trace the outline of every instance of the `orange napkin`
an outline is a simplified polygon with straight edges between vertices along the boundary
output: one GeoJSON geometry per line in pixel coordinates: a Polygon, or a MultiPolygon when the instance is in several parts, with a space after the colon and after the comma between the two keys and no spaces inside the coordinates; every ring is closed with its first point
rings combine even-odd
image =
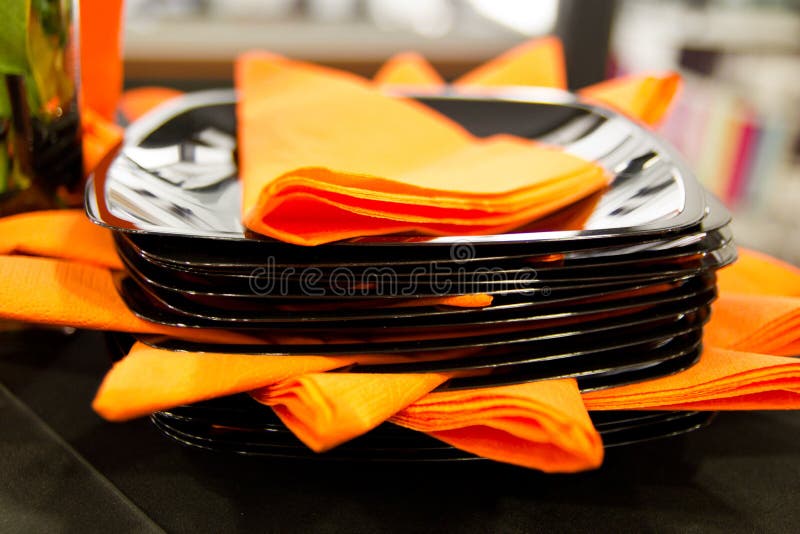
{"type": "Polygon", "coordinates": [[[290,377],[338,368],[352,363],[354,359],[345,357],[305,356],[287,357],[165,351],[136,343],[127,356],[116,363],[106,376],[97,393],[92,407],[107,420],[119,421],[147,415],[155,411],[190,403],[247,391],[285,380],[290,377]]]}
{"type": "Polygon", "coordinates": [[[178,328],[151,323],[135,316],[127,307],[115,289],[112,272],[107,269],[88,264],[35,257],[0,255],[0,318],[33,323],[89,329],[141,333],[161,334],[201,342],[234,343],[251,343],[259,340],[245,335],[210,329],[178,328]]]}
{"type": "Polygon", "coordinates": [[[785,357],[735,351],[710,347],[704,350],[699,363],[687,370],[672,376],[626,386],[587,393],[582,397],[588,410],[664,409],[669,410],[739,410],[800,409],[800,360],[785,357]]]}
{"type": "Polygon", "coordinates": [[[606,105],[624,114],[639,120],[651,126],[657,125],[665,116],[681,84],[680,75],[672,72],[648,75],[634,75],[608,80],[582,89],[577,93],[588,100],[596,102],[602,105],[606,105]]]}
{"type": "Polygon", "coordinates": [[[422,55],[412,52],[397,54],[384,63],[374,76],[373,82],[384,85],[407,85],[437,87],[443,86],[445,82],[429,62],[422,55]]]}
{"type": "Polygon", "coordinates": [[[51,210],[26,213],[0,218],[0,254],[23,254],[72,260],[113,269],[122,269],[122,264],[116,253],[110,231],[90,222],[82,210],[51,210]]]}
{"type": "Polygon", "coordinates": [[[796,350],[800,337],[800,297],[761,296],[734,294],[722,294],[714,304],[711,319],[705,330],[704,341],[717,347],[779,355],[794,356],[800,355],[796,350]]]}
{"type": "MultiPolygon", "coordinates": [[[[88,264],[37,257],[0,255],[0,318],[35,323],[90,329],[139,333],[160,334],[197,342],[240,344],[265,343],[287,343],[322,344],[324,340],[291,333],[269,336],[255,336],[223,330],[166,326],[146,321],[133,314],[116,291],[113,273],[107,269],[88,264]]],[[[440,303],[468,307],[481,307],[488,301],[480,295],[468,295],[461,298],[442,297],[440,303]]],[[[386,340],[402,340],[409,337],[401,333],[390,337],[377,334],[374,339],[386,340]]],[[[339,341],[342,342],[361,342],[368,338],[339,341]]],[[[431,338],[442,337],[434,333],[431,338]]]]}
{"type": "Polygon", "coordinates": [[[554,36],[526,42],[502,54],[496,58],[474,69],[456,80],[453,85],[460,86],[511,86],[516,85],[549,87],[567,89],[566,72],[562,42],[554,36]]]}
{"type": "MultiPolygon", "coordinates": [[[[362,377],[365,385],[376,375],[339,373],[321,376],[312,373],[344,368],[352,364],[405,363],[430,359],[429,355],[422,353],[282,356],[272,355],[247,355],[231,353],[174,351],[151,347],[137,342],[128,354],[113,366],[106,376],[93,405],[103,417],[118,421],[143,416],[155,411],[194,402],[253,390],[254,397],[272,405],[281,405],[301,411],[299,399],[292,399],[292,395],[318,403],[323,413],[327,406],[342,405],[329,410],[341,421],[344,414],[353,414],[355,410],[366,416],[368,409],[390,412],[381,421],[416,399],[413,391],[428,392],[443,381],[444,377],[436,378],[414,375],[422,385],[412,386],[412,375],[386,375],[386,386],[369,393],[384,396],[383,400],[396,408],[386,408],[375,402],[347,403],[366,391],[355,377],[362,377]],[[413,393],[403,392],[401,388],[408,385],[413,393]],[[290,380],[305,375],[302,380],[290,380]],[[269,385],[276,389],[265,390],[269,385]]],[[[432,356],[438,359],[463,357],[475,351],[470,349],[447,351],[432,356]]],[[[359,426],[364,421],[351,423],[359,426]]],[[[329,425],[327,431],[336,428],[329,425]]]]}
{"type": "Polygon", "coordinates": [[[391,417],[393,422],[428,433],[452,445],[489,458],[552,472],[590,469],[598,466],[602,458],[602,445],[580,400],[576,385],[572,380],[550,381],[498,388],[424,395],[446,379],[445,375],[377,375],[322,372],[343,367],[359,360],[369,361],[368,357],[331,357],[317,356],[275,357],[226,354],[171,352],[136,344],[125,358],[115,364],[104,380],[93,403],[94,409],[108,420],[121,421],[184,404],[252,390],[254,398],[273,407],[285,424],[305,443],[314,450],[323,451],[366,432],[391,417]]]}
{"type": "Polygon", "coordinates": [[[121,112],[127,121],[132,122],[159,105],[171,99],[182,95],[183,92],[175,89],[163,87],[153,87],[149,86],[130,89],[122,94],[119,106],[121,112]]]}
{"type": "Polygon", "coordinates": [[[447,376],[433,373],[419,374],[382,374],[314,373],[292,378],[284,382],[252,392],[253,398],[271,407],[287,427],[312,450],[322,452],[363,434],[379,425],[404,408],[447,380],[447,376]]]}
{"type": "Polygon", "coordinates": [[[249,229],[297,244],[312,245],[350,237],[415,230],[437,234],[502,232],[553,212],[588,195],[604,186],[609,178],[601,167],[561,151],[518,138],[503,135],[477,140],[453,122],[412,101],[384,96],[366,81],[347,74],[253,52],[237,62],[240,169],[244,188],[243,219],[249,229]]]}
{"type": "Polygon", "coordinates": [[[402,426],[427,433],[458,448],[487,458],[550,472],[574,472],[598,467],[602,463],[603,449],[600,436],[594,428],[573,379],[544,381],[500,387],[429,394],[393,416],[390,421],[402,426]]]}
{"type": "MultiPolygon", "coordinates": [[[[566,71],[561,41],[555,36],[528,41],[479,66],[457,79],[453,85],[462,87],[509,86],[517,85],[549,87],[566,89],[566,71]]],[[[386,85],[412,85],[422,87],[442,87],[445,81],[427,60],[419,54],[412,52],[406,52],[395,55],[382,65],[373,79],[376,83],[386,85]]]]}
{"type": "Polygon", "coordinates": [[[105,119],[90,108],[84,108],[81,112],[81,119],[84,175],[88,175],[92,172],[110,164],[112,159],[122,144],[124,135],[121,127],[105,119]]]}
{"type": "Polygon", "coordinates": [[[704,340],[709,344],[718,347],[777,355],[795,356],[800,354],[800,269],[771,257],[751,250],[739,249],[739,259],[735,264],[720,271],[717,276],[720,296],[713,306],[711,319],[705,330],[704,340]]]}
{"type": "Polygon", "coordinates": [[[751,295],[800,297],[800,268],[774,258],[762,253],[739,247],[738,252],[738,258],[735,264],[719,271],[717,275],[717,283],[720,293],[724,295],[733,293],[751,295]]]}

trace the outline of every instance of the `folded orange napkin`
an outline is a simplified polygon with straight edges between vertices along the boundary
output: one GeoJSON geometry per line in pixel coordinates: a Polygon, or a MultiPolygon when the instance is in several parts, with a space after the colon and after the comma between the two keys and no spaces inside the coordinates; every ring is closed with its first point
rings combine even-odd
{"type": "Polygon", "coordinates": [[[228,354],[200,353],[160,350],[137,342],[127,356],[115,364],[106,376],[97,393],[92,407],[107,420],[119,421],[150,414],[155,411],[190,403],[247,391],[285,380],[290,377],[342,367],[354,362],[353,358],[339,357],[311,356],[275,357],[228,354]]]}
{"type": "Polygon", "coordinates": [[[107,420],[120,421],[189,403],[252,390],[254,398],[273,407],[280,418],[301,440],[314,450],[323,451],[366,432],[390,418],[397,424],[426,432],[452,445],[489,458],[552,472],[590,469],[598,466],[602,458],[602,445],[581,402],[577,388],[573,380],[550,381],[517,386],[425,395],[446,379],[445,375],[431,374],[409,375],[376,375],[321,372],[346,366],[364,357],[331,357],[315,356],[275,357],[226,354],[171,352],[136,344],[125,358],[115,364],[104,380],[93,403],[94,409],[107,420]]]}
{"type": "Polygon", "coordinates": [[[348,74],[254,52],[241,58],[237,64],[240,173],[243,183],[243,220],[251,230],[294,243],[312,245],[350,237],[416,230],[436,234],[468,234],[504,231],[553,212],[588,195],[606,185],[608,177],[601,167],[556,149],[502,134],[488,139],[476,139],[459,126],[417,102],[384,96],[366,81],[348,74]]]}
{"type": "Polygon", "coordinates": [[[603,458],[603,448],[600,436],[595,429],[584,406],[575,381],[571,379],[543,381],[493,388],[448,392],[432,393],[408,406],[390,419],[393,423],[426,433],[458,448],[487,458],[550,472],[573,472],[599,467],[603,458]]]}
{"type": "Polygon", "coordinates": [[[417,374],[365,374],[343,373],[314,373],[300,376],[251,392],[252,397],[264,404],[271,406],[287,427],[312,450],[322,452],[363,434],[382,423],[447,380],[447,376],[433,373],[417,374]]]}
{"type": "Polygon", "coordinates": [[[647,75],[633,75],[609,80],[581,89],[578,94],[588,100],[596,102],[602,105],[606,105],[628,116],[639,120],[651,126],[657,125],[665,117],[670,105],[681,84],[681,78],[677,73],[669,72],[668,73],[647,75]]]}
{"type": "Polygon", "coordinates": [[[785,357],[735,351],[710,347],[704,350],[699,363],[685,371],[672,376],[626,386],[587,393],[582,397],[588,410],[664,409],[687,410],[741,410],[800,409],[800,360],[785,357]]]}
{"type": "MultiPolygon", "coordinates": [[[[114,274],[107,269],[84,263],[36,257],[0,255],[0,318],[28,322],[88,329],[141,333],[160,334],[197,342],[240,344],[265,343],[282,344],[286,343],[323,344],[325,340],[286,332],[271,336],[251,335],[223,330],[167,326],[149,322],[138,317],[129,310],[115,288],[114,274]]],[[[468,295],[461,298],[442,297],[437,304],[480,307],[491,301],[477,295],[468,295]]],[[[407,339],[409,334],[399,334],[389,337],[378,334],[373,339],[387,341],[407,339]]],[[[362,342],[370,337],[339,341],[342,342],[362,342]]],[[[432,338],[442,337],[444,334],[433,332],[432,338]]]]}
{"type": "Polygon", "coordinates": [[[783,296],[800,297],[800,268],[794,266],[762,253],[739,247],[738,252],[738,258],[735,264],[722,270],[717,273],[717,284],[721,295],[734,294],[743,294],[761,296],[783,296]]]}
{"type": "MultiPolygon", "coordinates": [[[[94,406],[104,417],[116,420],[125,420],[146,415],[156,410],[169,408],[201,400],[250,391],[258,399],[297,408],[299,401],[291,399],[291,388],[297,390],[297,396],[320,402],[324,412],[324,405],[344,404],[339,414],[351,414],[356,407],[349,406],[345,399],[355,399],[364,388],[353,388],[359,381],[358,377],[362,377],[365,384],[373,377],[373,383],[379,383],[375,375],[338,372],[324,377],[313,375],[298,381],[290,381],[305,374],[345,368],[353,364],[404,363],[434,358],[443,359],[463,357],[473,352],[473,349],[446,351],[432,355],[417,353],[332,355],[245,355],[232,353],[172,351],[136,343],[127,355],[114,365],[107,374],[95,398],[94,406]],[[269,386],[276,387],[274,391],[263,390],[269,386]],[[305,388],[311,392],[300,393],[305,388]],[[324,393],[314,394],[315,389],[324,393]]],[[[385,396],[384,400],[392,399],[393,405],[399,404],[392,414],[414,400],[400,390],[401,379],[411,384],[413,376],[424,386],[412,386],[412,390],[428,392],[443,381],[442,377],[433,380],[422,375],[399,375],[404,378],[394,381],[394,375],[380,375],[386,377],[386,384],[393,384],[376,393],[385,396]]],[[[367,402],[364,406],[378,410],[386,410],[377,402],[367,402]]]]}
{"type": "MultiPolygon", "coordinates": [[[[526,42],[479,66],[458,78],[453,84],[461,87],[512,86],[516,85],[549,87],[567,89],[566,72],[561,41],[556,37],[547,37],[526,42]]],[[[376,83],[386,85],[412,85],[420,87],[440,87],[445,84],[444,80],[428,61],[422,55],[412,52],[405,52],[394,56],[384,63],[373,78],[376,83]]]]}
{"type": "Polygon", "coordinates": [[[0,254],[23,254],[72,260],[113,269],[122,269],[122,264],[116,253],[110,231],[90,222],[82,210],[49,210],[21,214],[0,218],[0,254]]]}
{"type": "MultiPolygon", "coordinates": [[[[215,343],[249,343],[264,342],[263,338],[221,330],[173,327],[152,323],[139,318],[130,311],[116,291],[113,274],[110,270],[91,264],[37,257],[0,255],[0,318],[33,323],[89,329],[139,333],[162,334],[192,341],[215,343]]],[[[322,343],[314,339],[303,339],[305,343],[322,343]]],[[[287,336],[276,340],[290,342],[291,338],[287,336]]]]}
{"type": "Polygon", "coordinates": [[[800,355],[796,350],[800,337],[800,297],[765,296],[734,294],[722,294],[714,304],[711,319],[705,330],[704,341],[711,345],[719,347],[777,355],[796,356],[800,355]]]}
{"type": "Polygon", "coordinates": [[[705,330],[704,340],[711,345],[723,348],[777,355],[795,356],[800,355],[800,269],[771,257],[754,251],[739,248],[739,260],[733,265],[722,270],[716,275],[720,297],[714,304],[711,319],[705,330]]]}

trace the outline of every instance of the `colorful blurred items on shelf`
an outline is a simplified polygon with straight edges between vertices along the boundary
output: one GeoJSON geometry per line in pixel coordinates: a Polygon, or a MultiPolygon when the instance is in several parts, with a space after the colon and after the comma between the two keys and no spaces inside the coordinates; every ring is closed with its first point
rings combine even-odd
{"type": "Polygon", "coordinates": [[[56,207],[60,204],[58,193],[59,188],[73,189],[80,186],[82,174],[80,119],[78,107],[77,44],[74,32],[77,14],[72,0],[13,0],[4,2],[0,10],[0,74],[4,78],[0,90],[0,136],[2,148],[0,152],[0,213],[7,214],[36,209],[56,207]]]}
{"type": "Polygon", "coordinates": [[[684,97],[677,101],[674,112],[659,128],[659,133],[679,150],[696,173],[701,182],[729,206],[735,208],[764,207],[779,186],[774,181],[784,172],[785,163],[792,158],[792,133],[794,129],[793,117],[753,103],[746,96],[723,84],[688,77],[684,97]]]}

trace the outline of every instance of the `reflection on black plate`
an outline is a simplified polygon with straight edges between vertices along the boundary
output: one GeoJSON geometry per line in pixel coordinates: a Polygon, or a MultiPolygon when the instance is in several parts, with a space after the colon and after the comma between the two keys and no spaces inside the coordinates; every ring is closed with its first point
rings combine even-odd
{"type": "MultiPolygon", "coordinates": [[[[170,437],[186,445],[222,452],[230,452],[249,455],[314,460],[382,461],[390,462],[475,460],[480,458],[454,448],[427,435],[385,423],[366,434],[323,454],[313,453],[288,431],[272,412],[248,398],[237,396],[178,408],[154,414],[152,419],[157,428],[170,437]]],[[[591,412],[591,417],[602,437],[605,447],[621,446],[674,435],[698,429],[710,422],[714,414],[710,412],[612,412],[591,412]]]]}
{"type": "Polygon", "coordinates": [[[131,277],[120,274],[117,278],[119,292],[133,313],[150,322],[172,326],[195,328],[221,328],[252,333],[256,330],[277,335],[288,330],[303,331],[307,336],[321,338],[362,336],[366,339],[375,337],[376,328],[380,329],[380,338],[407,333],[423,338],[437,332],[451,331],[458,332],[470,328],[473,332],[489,329],[496,333],[499,327],[512,326],[518,329],[548,325],[556,321],[590,320],[600,315],[621,315],[633,313],[655,305],[683,301],[703,292],[713,291],[715,278],[706,276],[694,277],[683,283],[656,285],[644,290],[609,292],[599,297],[568,301],[547,306],[527,305],[520,303],[464,309],[463,312],[448,314],[404,313],[401,309],[395,317],[387,317],[384,309],[373,310],[368,307],[344,319],[315,312],[305,314],[292,310],[284,311],[274,308],[275,314],[266,309],[263,317],[243,316],[219,310],[219,317],[205,318],[178,309],[161,299],[131,277]],[[374,312],[378,318],[371,317],[374,312]]]}

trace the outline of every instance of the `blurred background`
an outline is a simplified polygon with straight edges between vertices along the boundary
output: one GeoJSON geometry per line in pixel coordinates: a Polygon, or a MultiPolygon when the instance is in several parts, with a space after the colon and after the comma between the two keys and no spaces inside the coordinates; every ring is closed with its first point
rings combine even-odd
{"type": "Polygon", "coordinates": [[[800,264],[800,0],[126,0],[125,68],[128,86],[165,85],[188,89],[230,85],[233,58],[240,52],[257,47],[370,75],[393,53],[410,50],[423,53],[446,78],[453,77],[531,37],[556,33],[565,43],[570,87],[576,89],[606,78],[628,73],[670,69],[681,71],[686,82],[669,118],[658,130],[681,151],[702,182],[734,210],[736,241],[800,264]]]}

